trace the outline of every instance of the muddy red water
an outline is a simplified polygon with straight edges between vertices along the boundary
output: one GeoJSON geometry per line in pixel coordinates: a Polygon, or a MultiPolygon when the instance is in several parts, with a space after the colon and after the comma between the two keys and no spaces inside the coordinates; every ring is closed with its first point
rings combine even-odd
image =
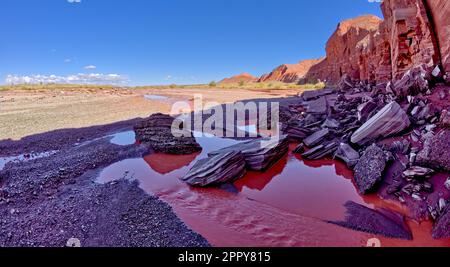
{"type": "MultiPolygon", "coordinates": [[[[265,173],[255,172],[248,172],[244,178],[225,188],[191,188],[179,180],[198,159],[206,157],[207,153],[237,143],[233,140],[216,138],[198,137],[197,139],[203,148],[202,154],[187,156],[175,156],[160,154],[154,154],[142,158],[125,160],[111,165],[102,172],[98,181],[104,183],[123,178],[139,180],[141,187],[150,194],[155,195],[170,204],[179,217],[192,229],[202,235],[214,246],[366,246],[370,238],[378,238],[383,246],[450,246],[450,239],[433,240],[431,236],[432,223],[428,222],[419,223],[412,221],[406,221],[414,234],[414,241],[391,239],[350,230],[324,222],[343,218],[345,211],[343,204],[350,200],[372,208],[379,207],[388,208],[407,214],[405,208],[396,203],[382,200],[376,195],[363,197],[358,194],[352,181],[352,173],[342,162],[330,160],[306,161],[290,152],[275,165],[265,173]]],[[[291,151],[296,145],[291,145],[291,151]]]]}

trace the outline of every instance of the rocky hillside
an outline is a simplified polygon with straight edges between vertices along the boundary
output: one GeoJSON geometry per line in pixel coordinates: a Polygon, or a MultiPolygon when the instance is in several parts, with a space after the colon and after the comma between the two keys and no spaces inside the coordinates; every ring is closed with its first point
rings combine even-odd
{"type": "Polygon", "coordinates": [[[270,73],[262,76],[259,80],[259,82],[274,81],[281,81],[287,83],[297,83],[301,81],[309,71],[311,67],[323,61],[323,58],[319,59],[316,59],[300,61],[299,63],[295,64],[284,64],[278,67],[270,73]]]}
{"type": "Polygon", "coordinates": [[[326,50],[327,54],[326,59],[320,64],[313,66],[306,76],[307,80],[325,80],[331,84],[337,84],[342,76],[346,73],[352,79],[377,84],[401,79],[406,72],[420,65],[430,74],[439,64],[443,74],[450,71],[449,60],[449,27],[450,5],[448,1],[444,0],[385,0],[381,5],[384,17],[382,21],[372,16],[365,16],[341,23],[327,44],[326,50]]]}
{"type": "Polygon", "coordinates": [[[348,78],[352,81],[375,85],[384,86],[389,82],[398,82],[409,70],[420,66],[429,75],[433,74],[450,83],[450,1],[446,0],[386,0],[381,4],[384,20],[372,15],[361,16],[341,22],[326,44],[326,58],[302,61],[297,64],[283,64],[270,73],[262,76],[258,81],[280,81],[290,83],[313,83],[319,81],[325,81],[331,85],[337,85],[343,77],[348,78]]]}
{"type": "Polygon", "coordinates": [[[219,83],[224,84],[228,84],[244,82],[246,83],[250,82],[254,82],[258,81],[258,78],[248,73],[244,73],[228,78],[226,78],[219,82],[219,83]]]}

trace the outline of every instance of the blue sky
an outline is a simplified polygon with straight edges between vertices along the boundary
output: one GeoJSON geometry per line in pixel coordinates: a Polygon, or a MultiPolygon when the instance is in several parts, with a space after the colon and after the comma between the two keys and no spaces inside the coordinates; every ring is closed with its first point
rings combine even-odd
{"type": "Polygon", "coordinates": [[[175,0],[2,0],[0,12],[0,30],[2,37],[0,44],[0,83],[5,83],[7,75],[28,76],[35,75],[52,76],[55,80],[70,77],[75,81],[95,79],[116,81],[125,77],[131,85],[156,84],[182,84],[203,83],[244,72],[260,75],[283,63],[294,63],[302,59],[323,57],[325,43],[341,20],[365,14],[381,15],[379,3],[372,3],[368,0],[175,0]]]}

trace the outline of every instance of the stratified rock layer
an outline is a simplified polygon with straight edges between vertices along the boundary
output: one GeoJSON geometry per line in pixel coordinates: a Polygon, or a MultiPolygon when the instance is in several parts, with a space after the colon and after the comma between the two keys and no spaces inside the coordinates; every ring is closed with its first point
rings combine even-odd
{"type": "Polygon", "coordinates": [[[196,141],[192,134],[184,137],[175,137],[172,132],[172,125],[174,122],[175,118],[164,114],[153,114],[148,118],[137,124],[134,129],[138,141],[152,148],[155,152],[159,152],[171,154],[191,154],[202,150],[201,146],[196,141]]]}

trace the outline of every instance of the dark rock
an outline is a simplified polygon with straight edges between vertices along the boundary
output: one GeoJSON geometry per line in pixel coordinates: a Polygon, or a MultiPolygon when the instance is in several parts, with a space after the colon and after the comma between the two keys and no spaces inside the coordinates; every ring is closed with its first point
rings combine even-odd
{"type": "Polygon", "coordinates": [[[450,237],[450,206],[447,205],[447,207],[443,213],[437,220],[434,227],[432,232],[433,238],[437,239],[448,238],[450,237]]]}
{"type": "Polygon", "coordinates": [[[192,186],[197,186],[201,187],[219,185],[232,182],[244,176],[246,171],[244,158],[240,151],[231,151],[225,153],[219,154],[215,156],[198,161],[182,179],[182,180],[192,186]]]}
{"type": "Polygon", "coordinates": [[[335,157],[340,159],[346,162],[347,166],[351,168],[355,166],[357,163],[360,157],[359,153],[356,151],[349,145],[345,143],[341,143],[338,148],[335,154],[335,157]]]}
{"type": "Polygon", "coordinates": [[[325,97],[321,97],[316,100],[311,101],[307,102],[307,113],[314,114],[326,114],[328,113],[329,105],[326,97],[324,96],[325,97]]]}
{"type": "Polygon", "coordinates": [[[355,176],[354,178],[360,193],[362,194],[366,194],[374,191],[377,185],[382,181],[383,175],[390,157],[389,153],[385,151],[379,147],[374,143],[373,145],[367,148],[356,165],[355,170],[355,176]]]}
{"type": "Polygon", "coordinates": [[[316,132],[309,136],[303,140],[304,144],[308,147],[313,147],[324,141],[330,134],[330,130],[328,129],[323,129],[321,130],[316,132]]]}
{"type": "Polygon", "coordinates": [[[357,108],[358,112],[358,120],[363,123],[367,121],[371,116],[376,109],[378,107],[376,103],[372,101],[368,101],[368,102],[362,104],[357,108]]]}
{"type": "Polygon", "coordinates": [[[299,141],[303,141],[306,137],[310,136],[313,132],[311,129],[304,127],[302,121],[301,121],[297,119],[294,119],[289,121],[287,128],[285,132],[288,136],[290,138],[299,141]]]}
{"type": "Polygon", "coordinates": [[[429,88],[429,84],[427,78],[427,73],[423,66],[418,66],[408,71],[403,75],[402,79],[398,80],[394,85],[394,89],[397,96],[401,96],[405,97],[408,95],[416,95],[426,92],[429,88]]]}
{"type": "Polygon", "coordinates": [[[305,147],[304,144],[299,144],[293,151],[293,153],[298,154],[300,154],[304,152],[305,151],[305,147]]]}
{"type": "Polygon", "coordinates": [[[172,125],[176,119],[168,115],[160,114],[153,114],[148,118],[137,124],[134,128],[137,138],[142,144],[150,146],[155,152],[159,152],[171,154],[191,154],[202,150],[201,146],[196,141],[191,132],[185,137],[175,137],[172,133],[172,125]]]}
{"type": "Polygon", "coordinates": [[[316,99],[320,97],[328,95],[333,94],[333,90],[331,89],[323,89],[321,90],[316,90],[306,91],[302,93],[302,96],[303,100],[308,101],[316,99]]]}
{"type": "Polygon", "coordinates": [[[282,158],[288,151],[289,141],[287,136],[281,136],[280,140],[268,138],[258,139],[242,143],[216,151],[209,153],[209,156],[214,156],[232,151],[237,151],[241,152],[245,160],[247,168],[251,170],[259,171],[263,171],[267,169],[282,158]]]}
{"type": "Polygon", "coordinates": [[[416,166],[414,166],[410,168],[403,172],[403,175],[406,177],[412,177],[410,178],[419,177],[428,177],[435,172],[434,171],[434,170],[427,168],[416,166]]]}
{"type": "Polygon", "coordinates": [[[448,110],[444,110],[441,112],[440,121],[441,127],[446,128],[450,128],[450,112],[446,111],[448,110]]]}
{"type": "Polygon", "coordinates": [[[374,210],[350,201],[345,204],[347,212],[345,221],[332,221],[331,223],[351,229],[363,232],[372,233],[370,234],[380,235],[391,238],[397,238],[409,240],[412,240],[412,233],[404,221],[404,217],[400,214],[384,209],[374,210]]]}
{"type": "Polygon", "coordinates": [[[338,142],[337,141],[333,141],[325,144],[322,144],[315,147],[302,154],[302,157],[309,160],[315,160],[330,156],[336,151],[338,146],[338,142]]]}
{"type": "Polygon", "coordinates": [[[450,171],[450,130],[445,129],[433,137],[425,139],[423,151],[419,152],[416,158],[416,163],[419,165],[429,167],[434,169],[438,169],[446,171],[450,171]]]}
{"type": "Polygon", "coordinates": [[[346,92],[351,90],[352,89],[356,87],[356,84],[348,74],[344,74],[341,78],[338,84],[339,91],[340,90],[346,92]]]}
{"type": "Polygon", "coordinates": [[[381,137],[387,137],[392,136],[402,131],[410,126],[410,122],[408,116],[400,106],[397,102],[391,102],[370,119],[353,134],[351,138],[351,142],[355,144],[364,145],[381,137]]]}
{"type": "Polygon", "coordinates": [[[340,123],[334,119],[327,118],[323,124],[322,123],[322,128],[334,129],[338,129],[340,127],[340,123]]]}

